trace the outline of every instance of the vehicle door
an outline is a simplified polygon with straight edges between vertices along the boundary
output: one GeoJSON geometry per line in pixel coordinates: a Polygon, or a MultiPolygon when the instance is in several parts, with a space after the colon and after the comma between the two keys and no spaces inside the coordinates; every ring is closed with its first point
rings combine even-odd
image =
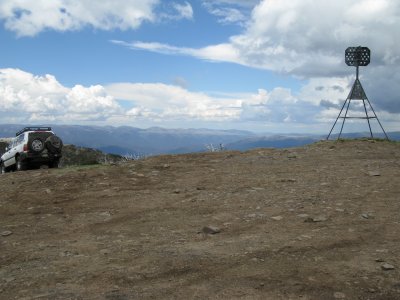
{"type": "Polygon", "coordinates": [[[7,147],[5,152],[2,157],[3,162],[5,167],[8,167],[14,164],[15,164],[15,157],[14,152],[16,139],[13,139],[7,147]]]}

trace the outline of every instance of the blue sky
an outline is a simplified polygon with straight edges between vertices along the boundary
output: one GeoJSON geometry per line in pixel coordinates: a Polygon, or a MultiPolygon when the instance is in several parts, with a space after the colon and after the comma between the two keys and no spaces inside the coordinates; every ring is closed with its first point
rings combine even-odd
{"type": "MultiPolygon", "coordinates": [[[[190,128],[246,129],[261,132],[287,132],[324,133],[328,132],[353,83],[355,70],[344,65],[344,50],[349,46],[365,45],[372,49],[372,61],[370,66],[361,69],[362,84],[386,130],[400,130],[400,107],[398,99],[400,51],[396,43],[400,37],[400,3],[395,0],[340,0],[330,3],[314,0],[194,0],[190,1],[130,0],[69,0],[27,1],[2,0],[0,4],[0,123],[47,124],[85,124],[146,127],[152,126],[190,128]]],[[[350,130],[366,130],[365,123],[348,125],[350,130]]]]}

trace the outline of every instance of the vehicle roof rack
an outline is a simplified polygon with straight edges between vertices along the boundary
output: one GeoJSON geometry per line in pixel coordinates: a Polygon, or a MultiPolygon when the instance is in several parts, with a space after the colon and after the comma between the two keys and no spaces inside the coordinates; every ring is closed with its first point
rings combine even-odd
{"type": "Polygon", "coordinates": [[[25,127],[25,128],[16,133],[16,137],[17,136],[25,132],[30,131],[51,131],[51,127],[25,127]]]}

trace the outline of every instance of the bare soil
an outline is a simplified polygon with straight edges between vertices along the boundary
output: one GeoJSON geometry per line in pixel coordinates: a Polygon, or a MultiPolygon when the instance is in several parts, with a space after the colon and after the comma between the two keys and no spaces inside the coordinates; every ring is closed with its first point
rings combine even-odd
{"type": "Polygon", "coordinates": [[[359,140],[342,142],[322,142],[301,148],[287,149],[258,149],[246,152],[229,152],[160,156],[117,165],[46,169],[11,173],[0,176],[0,299],[278,299],[400,299],[400,143],[359,140]]]}

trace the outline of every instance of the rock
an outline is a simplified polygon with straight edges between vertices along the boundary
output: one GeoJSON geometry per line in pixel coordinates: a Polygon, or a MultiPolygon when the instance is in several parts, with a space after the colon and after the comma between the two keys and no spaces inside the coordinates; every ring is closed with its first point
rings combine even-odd
{"type": "Polygon", "coordinates": [[[319,216],[317,217],[309,217],[304,220],[304,222],[312,222],[310,223],[314,222],[314,223],[318,222],[322,222],[327,221],[327,218],[323,216],[319,216]]]}
{"type": "Polygon", "coordinates": [[[374,260],[377,262],[385,262],[385,260],[381,258],[378,258],[374,260]]]}
{"type": "Polygon", "coordinates": [[[15,280],[15,277],[6,277],[8,278],[4,278],[4,281],[7,283],[9,283],[15,280]]]}
{"type": "Polygon", "coordinates": [[[307,214],[298,214],[297,216],[301,218],[306,218],[310,216],[307,214]]]}
{"type": "Polygon", "coordinates": [[[313,218],[313,222],[322,222],[327,221],[327,218],[323,216],[321,216],[313,218]]]}
{"type": "Polygon", "coordinates": [[[294,159],[298,157],[297,156],[295,153],[290,153],[290,155],[289,153],[287,157],[290,159],[294,159]]]}
{"type": "Polygon", "coordinates": [[[368,174],[369,176],[373,177],[377,176],[381,176],[380,172],[378,171],[369,171],[368,174]]]}
{"type": "Polygon", "coordinates": [[[108,218],[111,217],[111,213],[107,211],[105,212],[101,212],[99,215],[99,216],[108,218]]]}
{"type": "Polygon", "coordinates": [[[0,235],[5,237],[10,235],[14,233],[11,231],[7,231],[9,230],[5,231],[4,231],[0,233],[0,235]]]}
{"type": "Polygon", "coordinates": [[[298,180],[290,178],[288,179],[281,179],[277,182],[289,183],[293,183],[297,181],[298,180]]]}
{"type": "Polygon", "coordinates": [[[379,253],[387,253],[390,251],[387,249],[377,249],[376,252],[379,253]]]}
{"type": "Polygon", "coordinates": [[[258,258],[252,258],[251,261],[256,263],[257,261],[258,263],[258,258]]]}
{"type": "Polygon", "coordinates": [[[344,293],[340,292],[335,292],[334,295],[333,295],[335,299],[345,299],[346,297],[346,295],[344,293]]]}
{"type": "Polygon", "coordinates": [[[381,268],[381,269],[385,271],[394,270],[395,268],[393,265],[386,263],[382,265],[381,268]]]}
{"type": "Polygon", "coordinates": [[[375,217],[372,215],[367,213],[363,213],[362,215],[361,213],[361,217],[365,219],[372,219],[375,217]]]}
{"type": "Polygon", "coordinates": [[[281,216],[273,216],[275,217],[272,217],[270,218],[276,221],[279,221],[283,219],[283,217],[281,216]]]}
{"type": "Polygon", "coordinates": [[[221,232],[221,231],[218,227],[212,226],[206,226],[202,228],[202,232],[206,234],[216,234],[221,232]]]}
{"type": "Polygon", "coordinates": [[[180,189],[175,189],[174,192],[176,194],[180,194],[181,193],[180,189]]]}
{"type": "Polygon", "coordinates": [[[103,255],[108,255],[112,252],[111,251],[107,249],[104,249],[100,250],[100,253],[103,255]]]}

